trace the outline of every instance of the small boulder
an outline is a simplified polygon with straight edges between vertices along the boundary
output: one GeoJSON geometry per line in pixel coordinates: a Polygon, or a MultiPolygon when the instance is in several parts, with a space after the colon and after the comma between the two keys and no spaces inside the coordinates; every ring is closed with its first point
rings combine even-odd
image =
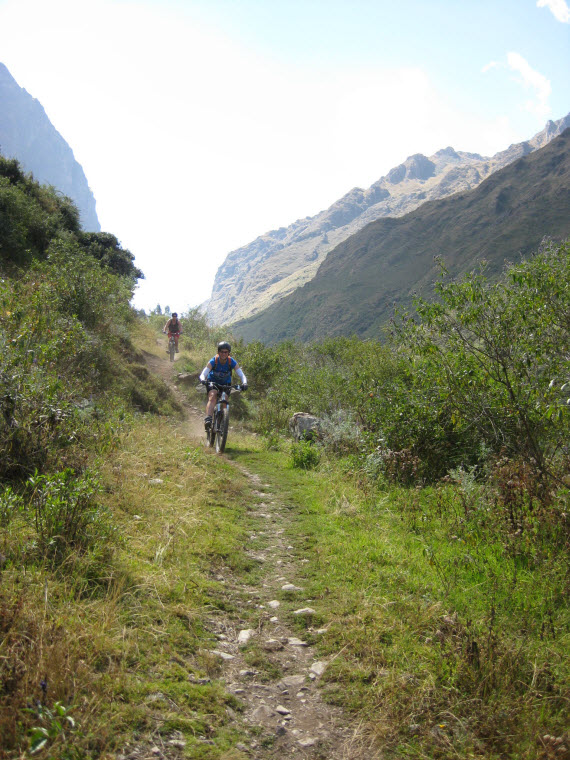
{"type": "Polygon", "coordinates": [[[320,436],[321,427],[319,418],[310,414],[302,412],[297,412],[289,419],[289,428],[291,433],[296,441],[303,440],[312,440],[320,436]]]}
{"type": "Polygon", "coordinates": [[[282,585],[281,589],[284,591],[293,592],[303,590],[299,587],[295,586],[296,585],[289,583],[285,583],[287,584],[282,585]]]}
{"type": "Polygon", "coordinates": [[[316,675],[321,676],[325,671],[328,663],[321,661],[315,661],[310,667],[310,671],[316,675]]]}
{"type": "Polygon", "coordinates": [[[305,608],[299,609],[294,611],[293,614],[297,616],[302,616],[307,617],[311,616],[315,614],[315,610],[313,608],[307,607],[305,608]]]}
{"type": "Polygon", "coordinates": [[[262,723],[266,721],[270,718],[275,714],[273,710],[269,706],[265,704],[261,704],[254,710],[251,716],[252,720],[257,723],[262,723]]]}
{"type": "Polygon", "coordinates": [[[249,641],[251,637],[255,635],[255,630],[251,629],[244,629],[239,632],[238,639],[238,646],[242,647],[246,646],[249,641]]]}
{"type": "Polygon", "coordinates": [[[264,651],[278,651],[283,649],[283,645],[279,640],[275,639],[268,639],[262,644],[264,651]]]}
{"type": "Polygon", "coordinates": [[[282,688],[287,688],[298,687],[302,686],[305,682],[305,676],[301,674],[286,676],[282,678],[278,685],[282,688]]]}
{"type": "Polygon", "coordinates": [[[288,644],[292,646],[303,647],[304,647],[308,646],[307,642],[304,641],[296,637],[289,637],[288,640],[288,644]]]}

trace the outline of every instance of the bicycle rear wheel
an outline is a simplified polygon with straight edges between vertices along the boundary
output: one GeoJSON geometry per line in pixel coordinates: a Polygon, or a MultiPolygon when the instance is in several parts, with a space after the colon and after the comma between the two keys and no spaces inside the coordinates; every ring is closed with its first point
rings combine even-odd
{"type": "Polygon", "coordinates": [[[221,453],[224,451],[226,443],[229,424],[229,410],[227,407],[218,412],[216,423],[216,452],[221,453]]]}

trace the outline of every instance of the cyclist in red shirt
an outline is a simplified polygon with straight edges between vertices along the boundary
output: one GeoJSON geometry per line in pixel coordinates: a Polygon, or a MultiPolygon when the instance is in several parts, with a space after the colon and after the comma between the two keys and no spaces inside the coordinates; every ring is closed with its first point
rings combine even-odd
{"type": "Polygon", "coordinates": [[[182,333],[182,326],[179,320],[176,312],[173,312],[170,319],[168,320],[163,329],[163,333],[167,333],[169,340],[172,334],[175,340],[176,349],[176,353],[180,352],[179,351],[178,344],[179,338],[179,334],[182,333]]]}

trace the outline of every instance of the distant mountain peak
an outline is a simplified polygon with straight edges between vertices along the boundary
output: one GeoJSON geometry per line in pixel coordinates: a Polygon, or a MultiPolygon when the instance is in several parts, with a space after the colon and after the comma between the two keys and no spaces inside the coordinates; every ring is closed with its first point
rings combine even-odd
{"type": "Polygon", "coordinates": [[[417,153],[407,158],[405,162],[391,170],[387,176],[388,181],[394,184],[398,184],[406,179],[411,180],[419,180],[424,181],[435,175],[435,165],[432,161],[422,154],[417,153]]]}
{"type": "MultiPolygon", "coordinates": [[[[412,211],[397,218],[379,218],[348,237],[330,251],[311,280],[268,307],[232,325],[233,334],[247,341],[258,340],[271,345],[286,340],[314,341],[333,336],[356,336],[383,340],[396,307],[401,311],[414,311],[414,297],[419,296],[430,301],[436,297],[434,286],[441,274],[438,261],[444,260],[447,278],[460,277],[486,261],[486,274],[491,279],[501,277],[506,262],[516,262],[535,253],[545,239],[558,243],[567,239],[570,234],[570,128],[539,149],[523,156],[494,172],[473,189],[419,205],[412,211]]],[[[459,168],[452,166],[445,176],[456,173],[459,168]]]]}
{"type": "Polygon", "coordinates": [[[453,147],[449,146],[448,147],[440,150],[436,152],[435,156],[440,157],[449,156],[447,157],[459,158],[459,154],[455,151],[453,147]]]}

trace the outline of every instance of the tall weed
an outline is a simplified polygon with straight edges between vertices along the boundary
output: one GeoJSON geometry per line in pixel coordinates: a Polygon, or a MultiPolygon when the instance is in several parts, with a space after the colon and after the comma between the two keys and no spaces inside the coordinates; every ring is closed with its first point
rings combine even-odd
{"type": "Polygon", "coordinates": [[[112,534],[111,520],[108,511],[102,507],[97,498],[102,490],[98,482],[89,472],[78,477],[70,468],[52,475],[33,475],[27,482],[31,507],[33,511],[37,550],[41,556],[60,562],[71,551],[82,553],[102,543],[108,542],[112,534]]]}
{"type": "Polygon", "coordinates": [[[9,485],[0,492],[0,527],[4,528],[8,528],[14,517],[24,509],[24,502],[20,494],[14,492],[9,485]]]}

